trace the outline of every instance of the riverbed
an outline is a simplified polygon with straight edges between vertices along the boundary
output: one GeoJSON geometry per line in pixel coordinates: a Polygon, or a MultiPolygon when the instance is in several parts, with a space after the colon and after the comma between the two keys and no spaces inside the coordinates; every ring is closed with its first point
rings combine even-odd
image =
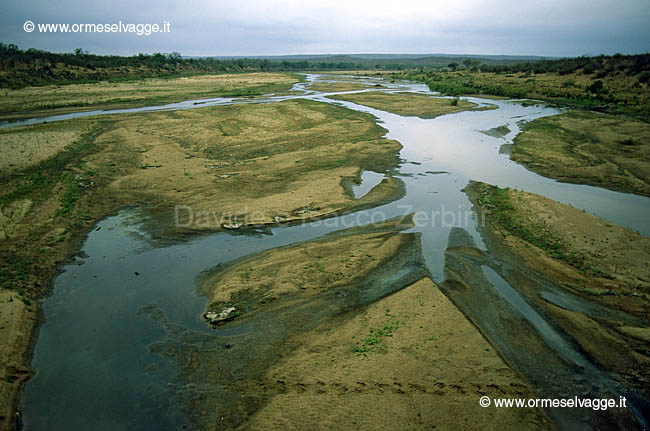
{"type": "MultiPolygon", "coordinates": [[[[197,293],[197,276],[204,271],[263,250],[315,239],[332,232],[415,213],[413,232],[420,232],[423,256],[433,279],[441,284],[445,279],[445,253],[452,228],[463,228],[479,248],[485,249],[469,200],[462,190],[471,179],[536,193],[596,215],[650,237],[650,199],[589,186],[561,183],[538,175],[511,161],[499,148],[511,143],[523,122],[559,113],[557,108],[514,101],[464,98],[481,106],[497,106],[491,110],[461,112],[430,119],[402,116],[351,103],[327,99],[328,94],[306,90],[306,85],[321,80],[337,81],[337,76],[309,74],[305,83],[296,84],[292,90],[298,94],[247,99],[202,99],[161,106],[110,111],[94,111],[6,123],[2,127],[40,123],[92,115],[186,109],[242,103],[269,103],[296,98],[306,98],[371,113],[388,132],[386,137],[402,143],[401,166],[391,172],[369,172],[362,174],[362,184],[352,189],[356,198],[363,196],[388,173],[403,180],[406,192],[403,198],[377,208],[298,225],[243,232],[221,232],[161,245],[144,230],[139,209],[127,209],[98,223],[85,242],[79,256],[65,266],[55,281],[52,294],[41,302],[45,320],[40,329],[32,364],[38,373],[26,384],[22,407],[25,429],[175,429],[192,426],[183,402],[187,389],[175,358],[170,358],[151,347],[173,340],[176,333],[194,333],[201,340],[232,335],[212,330],[201,318],[208,300],[197,293]],[[503,137],[487,135],[481,132],[505,125],[512,131],[503,137]]],[[[534,320],[534,327],[545,328],[536,337],[551,350],[561,344],[562,354],[582,363],[566,345],[547,330],[543,317],[521,305],[517,307],[524,319],[534,320]]],[[[424,85],[405,82],[388,83],[380,79],[364,78],[354,82],[383,85],[385,89],[360,90],[432,94],[424,85]]],[[[502,292],[504,282],[488,269],[486,274],[502,292]]],[[[508,359],[507,348],[500,352],[508,359]]],[[[587,378],[593,373],[588,366],[587,378]]]]}

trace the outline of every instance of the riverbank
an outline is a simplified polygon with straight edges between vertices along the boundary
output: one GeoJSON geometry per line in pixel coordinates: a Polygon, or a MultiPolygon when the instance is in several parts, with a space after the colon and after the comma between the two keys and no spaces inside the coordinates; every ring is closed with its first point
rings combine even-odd
{"type": "Polygon", "coordinates": [[[523,131],[514,138],[514,144],[511,156],[513,160],[542,175],[565,182],[593,185],[613,190],[650,196],[650,123],[623,117],[585,111],[572,110],[562,114],[538,119],[523,125],[523,131]]]}
{"type": "MultiPolygon", "coordinates": [[[[615,376],[618,382],[627,387],[631,397],[638,399],[642,410],[649,399],[650,339],[650,273],[647,264],[650,254],[650,239],[576,209],[534,194],[473,182],[464,190],[470,199],[478,216],[487,221],[480,229],[490,251],[491,267],[500,268],[499,274],[519,291],[540,312],[555,323],[587,356],[598,367],[615,376]]],[[[615,421],[630,420],[618,417],[615,421]]]]}
{"type": "MultiPolygon", "coordinates": [[[[295,222],[325,217],[359,208],[366,208],[396,199],[403,194],[402,182],[389,175],[364,197],[355,200],[344,184],[359,182],[359,173],[366,168],[383,172],[397,166],[400,144],[380,137],[386,132],[369,115],[317,102],[300,100],[268,104],[200,108],[189,111],[79,118],[74,120],[1,130],[0,139],[15,159],[2,165],[2,250],[0,265],[1,285],[19,300],[33,303],[32,313],[36,313],[35,300],[49,291],[51,281],[61,264],[78,252],[81,243],[96,221],[126,206],[143,207],[150,218],[145,224],[155,235],[168,237],[231,228],[295,222]]],[[[12,412],[24,378],[14,378],[15,373],[3,361],[3,371],[8,387],[1,402],[12,412]]],[[[21,369],[29,369],[26,355],[31,335],[14,346],[22,349],[21,369]]],[[[23,326],[23,333],[32,333],[36,319],[20,319],[15,312],[12,317],[23,326]]],[[[11,428],[12,414],[3,418],[3,427],[11,428]]]]}

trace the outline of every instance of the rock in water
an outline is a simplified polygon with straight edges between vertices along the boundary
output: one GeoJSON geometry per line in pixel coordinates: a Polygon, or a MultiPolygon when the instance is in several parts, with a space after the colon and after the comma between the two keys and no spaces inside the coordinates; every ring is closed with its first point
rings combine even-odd
{"type": "Polygon", "coordinates": [[[220,311],[209,311],[205,313],[204,317],[210,324],[217,325],[224,323],[235,318],[238,314],[235,307],[228,307],[223,310],[219,312],[220,311]]]}

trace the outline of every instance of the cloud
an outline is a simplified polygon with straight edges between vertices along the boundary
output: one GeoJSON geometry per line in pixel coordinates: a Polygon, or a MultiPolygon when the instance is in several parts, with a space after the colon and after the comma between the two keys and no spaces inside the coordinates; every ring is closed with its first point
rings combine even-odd
{"type": "Polygon", "coordinates": [[[319,1],[297,0],[221,0],[217,1],[191,0],[183,2],[169,0],[117,1],[101,0],[90,2],[75,0],[25,0],[6,7],[0,22],[0,40],[21,46],[60,51],[70,51],[78,47],[101,53],[134,54],[140,52],[162,52],[179,51],[185,55],[258,55],[316,53],[462,53],[489,54],[532,54],[554,56],[623,52],[629,53],[650,51],[650,11],[645,0],[577,0],[569,2],[556,0],[459,0],[398,2],[394,0],[341,0],[319,1]],[[21,26],[28,19],[38,23],[110,23],[114,22],[153,23],[171,22],[172,34],[158,34],[146,37],[120,34],[53,34],[25,33],[21,26]]]}

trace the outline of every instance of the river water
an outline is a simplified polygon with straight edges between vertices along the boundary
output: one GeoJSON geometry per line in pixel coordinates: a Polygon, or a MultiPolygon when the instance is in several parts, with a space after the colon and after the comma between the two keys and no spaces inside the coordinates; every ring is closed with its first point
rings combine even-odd
{"type": "MultiPolygon", "coordinates": [[[[417,212],[416,226],[411,231],[420,232],[424,257],[434,280],[444,281],[444,253],[452,227],[463,227],[480,249],[485,247],[463,189],[470,179],[529,191],[560,201],[650,236],[650,199],[589,186],[560,183],[540,176],[513,162],[498,150],[518,133],[521,122],[559,113],[557,109],[541,105],[525,106],[517,102],[466,98],[482,105],[495,105],[498,109],[462,112],[427,120],[402,116],[346,102],[328,100],[325,94],[305,90],[305,82],[293,87],[298,94],[250,99],[203,99],[161,106],[111,111],[94,111],[6,123],[1,128],[62,120],[81,116],[197,108],[240,103],[270,103],[300,97],[336,104],[372,114],[388,132],[386,136],[402,143],[402,165],[391,173],[405,181],[406,194],[402,199],[373,209],[299,225],[278,227],[245,235],[225,232],[195,237],[180,243],[160,245],[140,227],[141,213],[136,209],[127,209],[98,223],[83,245],[81,256],[65,266],[55,281],[52,294],[41,302],[46,321],[41,327],[32,363],[38,373],[26,385],[22,406],[25,428],[58,430],[173,429],[191,426],[178,398],[185,385],[173,361],[151,350],[150,346],[168,337],[168,329],[141,311],[152,304],[165,315],[166,321],[186,330],[208,335],[215,333],[200,318],[208,300],[197,295],[196,278],[199,273],[220,264],[270,248],[314,239],[333,231],[417,212]],[[512,132],[502,138],[489,136],[481,132],[506,124],[512,132]]],[[[389,83],[369,78],[354,82],[381,83],[387,92],[406,91],[431,94],[424,85],[404,82],[389,83]]],[[[364,172],[361,185],[353,188],[354,197],[361,197],[383,178],[384,172],[364,172]]],[[[520,306],[523,317],[534,321],[536,328],[548,327],[540,315],[520,306]]],[[[352,78],[309,74],[306,82],[322,80],[348,80],[352,78]]],[[[539,339],[550,344],[561,342],[540,329],[539,339]]],[[[506,282],[499,279],[495,286],[506,282]]]]}

